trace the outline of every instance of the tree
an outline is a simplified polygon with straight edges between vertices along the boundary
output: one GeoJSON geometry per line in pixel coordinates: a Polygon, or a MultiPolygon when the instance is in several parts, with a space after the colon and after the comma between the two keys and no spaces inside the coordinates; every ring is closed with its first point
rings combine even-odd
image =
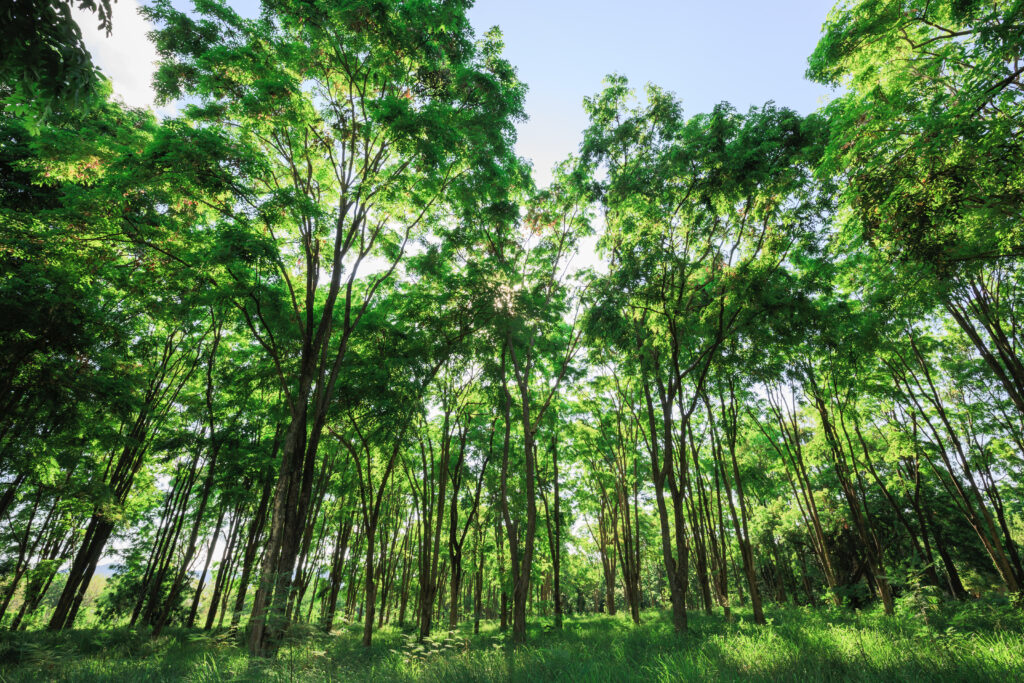
{"type": "Polygon", "coordinates": [[[662,556],[669,582],[676,630],[685,630],[690,545],[685,500],[691,487],[690,444],[693,440],[694,417],[713,367],[744,332],[760,325],[781,325],[781,316],[769,315],[790,290],[786,262],[811,244],[825,204],[815,192],[811,177],[820,127],[815,120],[803,121],[794,112],[769,105],[743,116],[722,104],[710,114],[684,119],[677,101],[668,93],[649,85],[644,106],[631,107],[629,86],[622,77],[611,77],[605,91],[585,102],[592,123],[585,134],[582,159],[592,169],[603,168],[607,177],[595,187],[609,227],[600,244],[611,256],[610,272],[592,288],[601,293],[589,314],[594,336],[628,354],[638,370],[644,394],[651,467],[662,533],[662,556]]]}
{"type": "Polygon", "coordinates": [[[409,244],[457,208],[459,198],[480,198],[481,179],[497,180],[513,139],[511,123],[521,112],[522,88],[510,66],[501,59],[497,33],[476,44],[465,13],[468,3],[422,4],[391,3],[361,4],[266,2],[260,20],[244,20],[222,2],[206,0],[196,3],[196,19],[161,1],[145,11],[158,25],[156,44],[164,60],[157,77],[157,92],[165,100],[189,96],[199,101],[185,115],[194,125],[218,135],[242,172],[232,193],[217,203],[219,232],[224,258],[221,273],[251,331],[275,363],[289,413],[265,559],[251,619],[249,648],[255,654],[272,655],[287,623],[284,617],[300,536],[310,510],[310,488],[328,409],[353,335],[384,283],[396,272],[409,244]],[[361,287],[357,278],[374,258],[385,264],[361,287]]]}
{"type": "Polygon", "coordinates": [[[573,362],[582,347],[582,328],[578,326],[579,300],[573,301],[567,262],[575,252],[578,240],[590,230],[584,198],[569,178],[563,177],[549,189],[536,195],[526,217],[525,229],[512,244],[512,249],[499,254],[500,287],[496,293],[500,315],[495,318],[493,332],[501,348],[499,387],[504,399],[505,438],[503,447],[501,489],[501,512],[510,546],[513,608],[513,641],[524,642],[526,634],[526,604],[530,589],[537,529],[537,434],[563,383],[574,371],[573,362]],[[510,373],[518,395],[517,407],[523,448],[522,488],[526,504],[525,526],[514,518],[509,503],[508,476],[513,398],[509,385],[510,373]],[[565,319],[574,303],[575,310],[569,321],[565,319]]]}
{"type": "Polygon", "coordinates": [[[941,305],[962,327],[1018,410],[1024,413],[1024,373],[1016,349],[1014,314],[998,292],[1018,278],[1016,262],[1024,253],[1021,230],[1024,205],[1024,129],[1024,34],[1018,2],[912,2],[900,4],[868,0],[838,7],[829,16],[822,39],[810,59],[808,75],[823,83],[844,85],[849,91],[826,108],[833,130],[823,169],[843,179],[844,228],[852,245],[862,242],[906,273],[900,279],[925,306],[941,305]]]}
{"type": "MultiPolygon", "coordinates": [[[[0,95],[13,110],[23,115],[26,125],[36,130],[55,110],[66,111],[86,108],[95,98],[101,104],[104,95],[100,77],[85,46],[79,27],[70,14],[76,3],[72,0],[27,0],[7,3],[3,13],[5,47],[0,60],[0,95]]],[[[99,29],[110,35],[112,28],[110,0],[77,0],[78,9],[93,12],[97,15],[99,29]]]]}

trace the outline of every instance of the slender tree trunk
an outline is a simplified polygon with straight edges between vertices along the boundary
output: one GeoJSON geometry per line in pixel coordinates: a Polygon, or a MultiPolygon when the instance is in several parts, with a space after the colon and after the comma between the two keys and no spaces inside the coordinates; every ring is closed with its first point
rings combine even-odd
{"type": "Polygon", "coordinates": [[[329,578],[329,590],[322,620],[322,628],[329,633],[333,630],[335,613],[343,575],[343,570],[349,539],[354,523],[354,517],[350,513],[338,526],[338,532],[335,542],[332,557],[332,563],[329,578]]]}
{"type": "MultiPolygon", "coordinates": [[[[238,546],[242,531],[241,517],[242,509],[242,504],[237,504],[233,513],[232,521],[229,527],[228,543],[219,565],[213,593],[203,630],[211,630],[217,612],[220,611],[220,618],[218,622],[218,628],[222,627],[227,609],[228,599],[238,558],[238,546]]],[[[190,615],[190,625],[194,622],[194,615],[190,615]]]]}
{"type": "MultiPolygon", "coordinates": [[[[247,541],[237,593],[232,615],[231,624],[232,629],[237,628],[244,610],[246,594],[249,586],[252,569],[255,562],[260,540],[267,517],[267,510],[273,485],[272,479],[268,476],[264,476],[264,482],[261,493],[261,497],[250,523],[247,537],[247,541]]],[[[278,450],[278,439],[275,435],[273,454],[276,455],[278,450]]]]}
{"type": "MultiPolygon", "coordinates": [[[[213,535],[210,540],[210,545],[204,562],[203,569],[198,580],[186,624],[190,628],[194,625],[194,621],[205,585],[206,577],[209,571],[216,543],[220,533],[226,511],[226,505],[222,504],[215,527],[213,535]]],[[[215,610],[218,596],[215,592],[211,599],[210,609],[215,610]]],[[[165,624],[169,617],[169,612],[163,620],[165,624]]],[[[173,608],[173,602],[169,602],[168,609],[173,608]]],[[[189,565],[185,565],[186,570],[189,565]]]]}

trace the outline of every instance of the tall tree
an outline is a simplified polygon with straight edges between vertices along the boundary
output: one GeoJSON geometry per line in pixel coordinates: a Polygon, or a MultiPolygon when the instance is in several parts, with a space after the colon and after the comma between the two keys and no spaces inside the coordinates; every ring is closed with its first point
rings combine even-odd
{"type": "Polygon", "coordinates": [[[603,341],[627,352],[639,371],[644,395],[652,474],[662,532],[662,556],[669,583],[675,629],[685,630],[691,532],[686,517],[686,497],[690,491],[692,423],[711,370],[731,342],[756,325],[782,325],[782,316],[770,316],[789,289],[786,261],[812,243],[824,206],[811,181],[819,128],[815,120],[803,121],[794,112],[769,105],[743,116],[722,104],[710,114],[684,119],[678,102],[668,93],[649,85],[645,104],[633,107],[627,82],[622,77],[610,77],[607,89],[585,103],[592,122],[585,135],[583,161],[592,168],[604,168],[606,178],[596,186],[608,228],[600,243],[610,256],[610,272],[593,288],[601,294],[591,311],[591,325],[603,341]]]}
{"type": "Polygon", "coordinates": [[[302,529],[307,520],[315,462],[329,407],[351,339],[383,283],[395,273],[412,238],[425,232],[462,193],[475,193],[483,176],[495,177],[513,138],[511,123],[521,112],[522,89],[511,67],[501,59],[497,35],[475,44],[463,2],[437,4],[296,2],[266,1],[260,19],[246,21],[221,1],[202,0],[190,16],[161,1],[145,11],[160,27],[154,35],[163,60],[155,83],[163,100],[189,96],[198,103],[187,109],[187,120],[222,137],[244,171],[233,192],[218,204],[224,279],[253,335],[275,363],[289,412],[264,562],[250,622],[249,649],[253,654],[272,655],[287,623],[286,612],[302,529]],[[357,278],[374,259],[383,265],[360,287],[357,278]]]}

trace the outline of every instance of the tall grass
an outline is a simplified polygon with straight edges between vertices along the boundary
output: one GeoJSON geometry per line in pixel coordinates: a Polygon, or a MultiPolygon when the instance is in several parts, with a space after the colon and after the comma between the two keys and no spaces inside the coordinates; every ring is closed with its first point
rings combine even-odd
{"type": "Polygon", "coordinates": [[[909,612],[888,619],[877,612],[860,613],[837,609],[774,608],[769,626],[757,627],[741,609],[733,622],[692,612],[690,632],[681,635],[673,633],[666,613],[647,611],[639,628],[624,618],[593,616],[567,619],[561,632],[536,619],[525,646],[513,648],[494,622],[485,622],[478,637],[465,630],[441,634],[425,644],[391,626],[377,632],[372,649],[361,647],[357,625],[328,636],[304,627],[293,628],[277,659],[266,661],[247,657],[238,639],[224,632],[170,631],[157,639],[129,630],[84,630],[56,634],[40,631],[0,636],[0,681],[220,681],[674,681],[696,679],[767,681],[1024,681],[1024,617],[1011,607],[965,605],[949,611],[909,612]]]}

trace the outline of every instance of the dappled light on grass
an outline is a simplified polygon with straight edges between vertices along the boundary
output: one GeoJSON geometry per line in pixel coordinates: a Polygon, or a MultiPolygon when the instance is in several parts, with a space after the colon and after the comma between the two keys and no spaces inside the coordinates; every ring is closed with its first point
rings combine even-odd
{"type": "Polygon", "coordinates": [[[748,611],[739,609],[732,623],[715,616],[692,615],[689,633],[675,635],[667,612],[645,611],[642,625],[635,628],[627,618],[601,615],[567,620],[561,632],[540,620],[531,625],[527,644],[515,649],[494,622],[483,622],[479,636],[464,629],[418,643],[414,633],[384,626],[369,649],[361,647],[359,628],[347,625],[331,635],[299,627],[287,637],[277,660],[248,659],[238,639],[223,632],[208,634],[173,629],[155,641],[127,630],[101,631],[84,630],[61,634],[34,632],[4,636],[0,650],[0,680],[9,681],[249,681],[672,681],[688,679],[826,681],[936,681],[1017,680],[1024,676],[1024,618],[995,607],[935,614],[927,626],[913,614],[884,619],[880,610],[858,613],[842,609],[773,608],[767,626],[755,626],[748,611]]]}

